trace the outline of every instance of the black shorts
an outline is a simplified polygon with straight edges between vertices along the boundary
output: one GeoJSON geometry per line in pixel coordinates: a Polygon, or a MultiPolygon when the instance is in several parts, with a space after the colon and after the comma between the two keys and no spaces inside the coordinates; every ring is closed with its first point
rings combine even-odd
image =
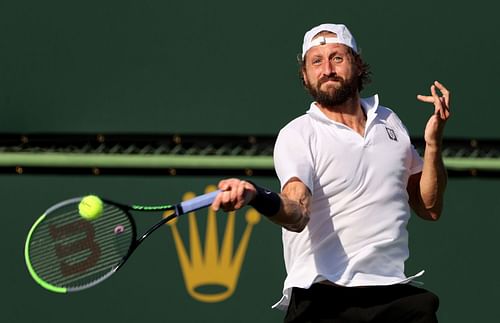
{"type": "Polygon", "coordinates": [[[309,322],[356,323],[360,322],[383,323],[437,323],[436,313],[439,305],[439,298],[430,291],[407,284],[401,284],[386,286],[354,287],[344,287],[321,284],[313,284],[309,289],[293,288],[290,302],[284,322],[288,323],[309,322]]]}

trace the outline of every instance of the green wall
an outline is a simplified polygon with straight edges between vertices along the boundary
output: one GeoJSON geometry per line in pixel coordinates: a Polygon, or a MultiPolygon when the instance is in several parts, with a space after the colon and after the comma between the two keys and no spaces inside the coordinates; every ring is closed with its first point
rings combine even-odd
{"type": "Polygon", "coordinates": [[[496,91],[500,73],[497,55],[500,45],[496,40],[500,24],[497,17],[498,7],[495,1],[478,0],[473,2],[441,1],[313,1],[165,1],[154,0],[134,1],[103,0],[77,1],[48,0],[21,0],[0,2],[0,132],[131,132],[275,134],[282,125],[305,110],[310,100],[298,81],[295,57],[300,51],[304,31],[317,24],[329,21],[346,23],[354,34],[366,60],[372,67],[374,81],[364,94],[379,93],[384,104],[397,110],[414,136],[421,134],[430,109],[417,102],[415,94],[427,92],[432,81],[438,78],[452,90],[454,115],[447,129],[447,135],[455,137],[497,137],[496,120],[500,115],[491,97],[496,91]]]}
{"type": "MultiPolygon", "coordinates": [[[[43,289],[32,280],[25,268],[23,257],[24,239],[32,223],[50,205],[66,198],[92,193],[128,203],[155,204],[180,200],[185,191],[203,193],[206,185],[217,183],[217,177],[121,177],[0,175],[4,225],[0,246],[3,257],[0,275],[4,280],[0,294],[3,322],[50,322],[54,323],[99,321],[124,322],[280,322],[283,313],[269,307],[279,299],[285,273],[282,258],[280,229],[264,219],[254,226],[234,295],[223,301],[211,304],[195,300],[187,292],[170,228],[161,228],[147,239],[122,270],[102,284],[86,291],[70,295],[53,294],[43,289]]],[[[500,284],[495,278],[500,267],[497,256],[500,207],[494,202],[498,197],[498,180],[451,179],[446,196],[446,208],[441,220],[436,223],[427,222],[415,217],[409,222],[411,256],[406,269],[408,275],[425,269],[426,273],[421,279],[427,288],[437,293],[441,300],[439,315],[441,322],[495,322],[497,317],[497,294],[500,284]]],[[[237,212],[235,245],[245,226],[244,212],[237,212]]],[[[188,217],[182,217],[177,223],[185,244],[188,239],[188,217]]],[[[197,218],[202,240],[204,235],[206,211],[197,211],[197,218]]],[[[148,215],[138,220],[140,230],[154,223],[158,217],[148,215]]],[[[253,178],[258,182],[277,190],[277,181],[267,178],[253,178]]],[[[219,237],[222,237],[226,214],[219,213],[219,237]]]]}

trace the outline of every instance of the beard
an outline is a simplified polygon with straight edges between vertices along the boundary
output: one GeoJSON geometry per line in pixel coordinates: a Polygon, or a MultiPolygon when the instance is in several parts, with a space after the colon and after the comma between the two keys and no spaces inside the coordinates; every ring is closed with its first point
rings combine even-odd
{"type": "Polygon", "coordinates": [[[346,80],[339,76],[333,75],[321,77],[316,86],[311,85],[310,82],[306,82],[305,86],[315,101],[324,107],[334,107],[343,104],[347,101],[352,98],[357,94],[358,90],[358,80],[355,76],[346,80]],[[324,90],[321,89],[321,85],[330,80],[340,83],[340,86],[331,86],[324,90]]]}

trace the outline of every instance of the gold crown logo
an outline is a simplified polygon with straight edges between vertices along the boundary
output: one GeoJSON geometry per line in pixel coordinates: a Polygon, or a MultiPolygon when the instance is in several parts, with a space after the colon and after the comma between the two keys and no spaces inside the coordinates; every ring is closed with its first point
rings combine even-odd
{"type": "MultiPolygon", "coordinates": [[[[209,303],[224,301],[234,293],[250,238],[253,226],[260,221],[260,214],[252,208],[247,210],[245,216],[247,224],[236,250],[233,254],[235,228],[235,218],[236,212],[228,212],[226,225],[221,247],[219,250],[216,212],[209,208],[206,229],[204,251],[201,242],[195,212],[188,213],[189,227],[189,234],[190,258],[181,238],[177,225],[177,218],[168,223],[171,229],[175,244],[187,291],[196,300],[209,303]],[[206,287],[217,287],[217,292],[207,292],[206,287]]],[[[183,200],[192,199],[195,195],[192,191],[183,195],[183,200]]],[[[213,185],[206,188],[205,193],[213,191],[217,188],[213,185]]]]}

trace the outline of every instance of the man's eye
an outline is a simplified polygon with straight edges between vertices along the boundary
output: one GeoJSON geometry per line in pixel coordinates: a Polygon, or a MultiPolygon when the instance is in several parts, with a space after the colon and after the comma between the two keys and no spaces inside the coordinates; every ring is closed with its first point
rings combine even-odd
{"type": "Polygon", "coordinates": [[[313,65],[317,65],[321,63],[321,59],[317,58],[315,59],[313,59],[312,62],[313,65]]]}
{"type": "Polygon", "coordinates": [[[341,63],[343,61],[343,57],[341,56],[334,56],[332,60],[337,63],[341,63]]]}

